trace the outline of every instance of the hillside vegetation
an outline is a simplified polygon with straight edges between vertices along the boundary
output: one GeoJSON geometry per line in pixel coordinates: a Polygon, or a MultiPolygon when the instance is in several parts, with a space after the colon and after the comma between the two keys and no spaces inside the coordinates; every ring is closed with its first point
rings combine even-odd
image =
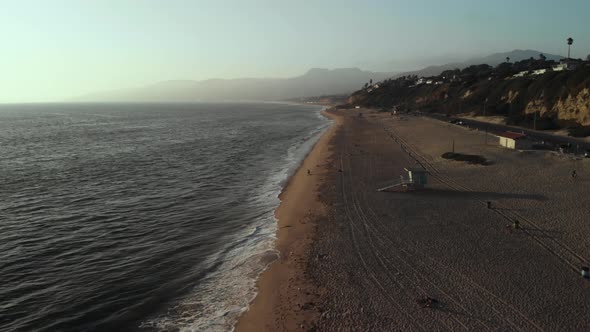
{"type": "Polygon", "coordinates": [[[570,60],[570,65],[576,69],[557,71],[551,69],[559,63],[544,59],[541,55],[540,59],[530,59],[512,63],[506,62],[494,67],[487,65],[474,65],[461,70],[447,70],[437,76],[422,78],[415,76],[406,76],[395,79],[390,79],[374,84],[366,84],[364,88],[352,94],[348,100],[349,106],[361,106],[377,108],[388,111],[394,110],[405,111],[416,110],[443,113],[450,115],[468,114],[486,116],[504,116],[508,124],[540,129],[549,129],[568,128],[573,136],[585,136],[589,134],[590,122],[590,61],[570,60]]]}

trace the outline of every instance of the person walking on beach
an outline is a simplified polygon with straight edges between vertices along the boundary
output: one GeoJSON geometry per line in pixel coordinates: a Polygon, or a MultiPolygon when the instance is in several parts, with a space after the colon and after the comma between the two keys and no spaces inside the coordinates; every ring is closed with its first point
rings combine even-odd
{"type": "Polygon", "coordinates": [[[309,177],[311,174],[311,173],[310,169],[307,169],[307,173],[309,177]]]}
{"type": "Polygon", "coordinates": [[[573,170],[571,174],[572,179],[575,179],[577,176],[577,174],[575,170],[573,170]]]}

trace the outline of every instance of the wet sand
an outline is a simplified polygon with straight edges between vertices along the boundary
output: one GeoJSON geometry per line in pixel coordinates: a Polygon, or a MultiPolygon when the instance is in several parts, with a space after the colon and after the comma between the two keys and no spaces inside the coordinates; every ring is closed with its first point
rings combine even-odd
{"type": "Polygon", "coordinates": [[[278,227],[276,247],[280,254],[280,258],[272,264],[261,276],[258,282],[258,294],[248,310],[240,318],[236,326],[236,331],[287,331],[312,329],[320,314],[314,308],[322,296],[318,288],[308,276],[308,260],[317,222],[325,217],[327,212],[319,190],[328,177],[335,171],[329,167],[332,153],[329,149],[329,144],[340,125],[340,119],[330,114],[325,114],[335,121],[331,127],[323,134],[297,171],[291,178],[280,196],[281,204],[275,213],[278,220],[278,227]]]}
{"type": "Polygon", "coordinates": [[[590,265],[590,201],[590,162],[548,152],[518,152],[500,148],[482,133],[434,120],[409,116],[400,117],[363,110],[330,111],[340,122],[317,146],[306,161],[283,194],[286,199],[277,212],[280,226],[278,245],[283,257],[260,278],[260,294],[237,326],[237,330],[404,331],[455,331],[459,330],[508,331],[590,331],[590,282],[580,277],[580,266],[590,265]],[[404,167],[425,166],[430,172],[428,189],[414,192],[376,192],[379,188],[406,174],[404,167]],[[450,150],[454,139],[456,152],[480,154],[493,161],[491,166],[475,166],[440,158],[441,154],[450,150]],[[318,177],[306,177],[306,168],[327,163],[318,177]],[[424,307],[424,299],[434,299],[433,307],[424,307]],[[284,226],[293,225],[298,219],[300,225],[286,232],[284,226]],[[512,228],[514,220],[519,220],[520,229],[512,228]],[[576,168],[578,179],[568,176],[576,168]],[[486,201],[492,202],[492,209],[487,208],[486,201]]]}

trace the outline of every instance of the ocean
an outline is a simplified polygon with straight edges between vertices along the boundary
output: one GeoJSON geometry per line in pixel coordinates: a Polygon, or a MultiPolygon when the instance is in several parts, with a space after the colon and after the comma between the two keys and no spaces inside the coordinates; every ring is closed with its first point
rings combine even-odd
{"type": "Polygon", "coordinates": [[[0,331],[160,331],[164,330],[229,331],[255,295],[255,283],[258,276],[278,255],[274,248],[276,225],[274,213],[282,187],[330,122],[319,114],[321,107],[275,103],[180,104],[42,104],[0,105],[0,331]]]}

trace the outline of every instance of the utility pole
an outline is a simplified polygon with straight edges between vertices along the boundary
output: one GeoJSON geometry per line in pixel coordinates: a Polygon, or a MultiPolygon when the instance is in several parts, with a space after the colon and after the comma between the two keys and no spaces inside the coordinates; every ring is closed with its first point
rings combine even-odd
{"type": "MultiPolygon", "coordinates": [[[[488,128],[488,124],[486,122],[485,129],[485,145],[487,145],[488,128]]],[[[486,107],[488,100],[488,98],[487,97],[484,101],[483,115],[485,118],[486,114],[486,107]]]]}
{"type": "Polygon", "coordinates": [[[455,141],[456,140],[452,139],[452,151],[454,154],[455,150],[455,141]]]}

